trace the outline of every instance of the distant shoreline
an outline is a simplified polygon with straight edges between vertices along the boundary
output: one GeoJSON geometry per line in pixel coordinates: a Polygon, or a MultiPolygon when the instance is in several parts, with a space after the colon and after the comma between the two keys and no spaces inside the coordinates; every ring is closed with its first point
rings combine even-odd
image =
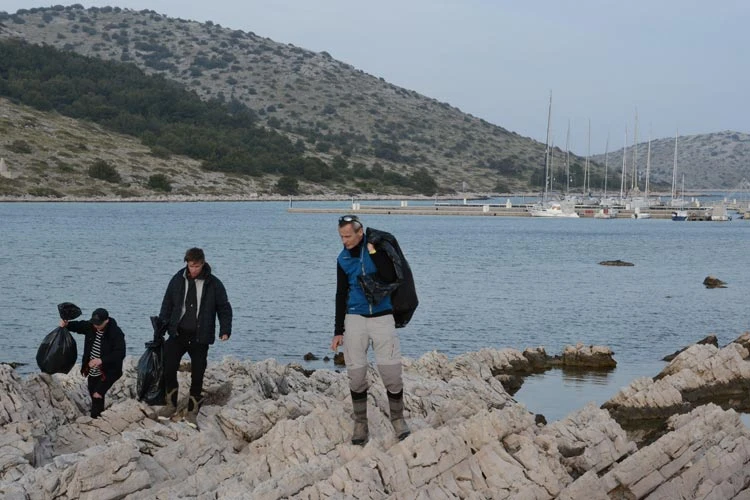
{"type": "MultiPolygon", "coordinates": [[[[400,200],[421,201],[434,201],[459,200],[482,201],[491,198],[516,198],[521,197],[538,198],[541,194],[536,191],[526,193],[506,193],[500,194],[470,193],[432,197],[421,195],[368,195],[364,194],[356,195],[297,195],[293,196],[271,195],[242,196],[238,195],[205,195],[201,196],[185,195],[159,195],[144,197],[65,197],[57,198],[26,196],[15,197],[7,196],[0,196],[0,203],[21,203],[25,202],[38,203],[168,203],[195,202],[272,202],[331,201],[396,201],[400,200]]],[[[701,197],[731,192],[717,189],[707,189],[705,190],[694,190],[685,193],[685,197],[701,197]]],[[[649,195],[656,197],[668,197],[672,193],[662,192],[656,192],[649,195]]]]}

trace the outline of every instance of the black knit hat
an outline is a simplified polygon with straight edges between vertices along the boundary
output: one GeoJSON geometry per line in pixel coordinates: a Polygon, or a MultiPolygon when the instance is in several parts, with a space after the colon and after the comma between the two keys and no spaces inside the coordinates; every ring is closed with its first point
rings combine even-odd
{"type": "Polygon", "coordinates": [[[108,311],[102,308],[98,308],[93,311],[90,321],[93,325],[98,326],[105,322],[109,317],[108,311]]]}

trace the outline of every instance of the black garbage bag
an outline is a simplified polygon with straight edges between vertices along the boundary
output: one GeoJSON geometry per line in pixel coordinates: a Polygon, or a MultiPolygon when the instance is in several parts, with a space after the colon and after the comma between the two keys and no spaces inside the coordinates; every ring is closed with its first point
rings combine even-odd
{"type": "Polygon", "coordinates": [[[166,404],[165,394],[163,362],[163,353],[164,335],[166,331],[166,326],[156,316],[152,316],[151,320],[154,331],[154,340],[145,343],[146,350],[139,360],[137,366],[137,372],[136,391],[137,399],[151,405],[162,405],[166,404]]]}
{"type": "Polygon", "coordinates": [[[69,302],[64,302],[57,305],[58,309],[61,319],[68,321],[73,320],[81,316],[82,312],[80,308],[74,304],[69,302]]]}
{"type": "Polygon", "coordinates": [[[49,374],[60,373],[69,373],[72,368],[75,364],[77,359],[77,345],[75,340],[67,328],[57,327],[46,336],[39,347],[36,357],[37,363],[42,372],[49,374]]]}
{"type": "Polygon", "coordinates": [[[163,340],[145,342],[146,350],[140,358],[137,365],[137,383],[136,390],[138,400],[143,401],[150,405],[163,405],[166,403],[163,373],[163,340]]]}

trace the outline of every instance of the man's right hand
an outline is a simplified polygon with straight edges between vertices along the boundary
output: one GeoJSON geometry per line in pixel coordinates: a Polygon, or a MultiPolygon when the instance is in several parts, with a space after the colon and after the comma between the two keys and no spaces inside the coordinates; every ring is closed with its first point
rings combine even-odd
{"type": "Polygon", "coordinates": [[[337,351],[338,347],[343,345],[344,340],[344,336],[342,335],[335,335],[333,338],[331,345],[331,349],[335,354],[337,351]]]}
{"type": "Polygon", "coordinates": [[[67,327],[69,321],[62,319],[60,321],[60,327],[65,328],[67,327]]]}

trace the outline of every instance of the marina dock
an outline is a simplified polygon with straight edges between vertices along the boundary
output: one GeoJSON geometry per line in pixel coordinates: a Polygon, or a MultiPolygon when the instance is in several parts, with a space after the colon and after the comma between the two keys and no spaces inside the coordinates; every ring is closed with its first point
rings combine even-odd
{"type": "MultiPolygon", "coordinates": [[[[473,203],[469,204],[453,203],[436,203],[432,205],[416,205],[410,206],[404,201],[399,205],[377,204],[366,204],[355,202],[349,207],[288,207],[288,213],[332,213],[347,214],[352,213],[381,215],[460,216],[480,216],[491,217],[495,216],[530,217],[529,209],[532,204],[489,204],[473,203]]],[[[653,219],[670,219],[674,208],[664,206],[642,209],[641,212],[649,213],[653,219]]],[[[710,207],[689,208],[689,220],[710,220],[710,207]]],[[[593,218],[601,207],[597,206],[576,205],[575,210],[581,218],[593,218]]],[[[633,218],[634,209],[616,206],[617,212],[616,218],[633,218]]]]}

